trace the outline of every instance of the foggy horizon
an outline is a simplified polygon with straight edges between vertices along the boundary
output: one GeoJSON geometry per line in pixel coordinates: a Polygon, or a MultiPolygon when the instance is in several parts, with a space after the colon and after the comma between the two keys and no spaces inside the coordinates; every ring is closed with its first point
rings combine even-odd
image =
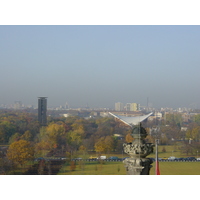
{"type": "Polygon", "coordinates": [[[0,52],[0,104],[12,104],[16,101],[20,101],[26,105],[37,105],[37,101],[40,96],[48,97],[48,106],[54,106],[65,105],[66,101],[72,107],[83,107],[87,105],[92,108],[96,107],[103,108],[114,108],[115,102],[130,103],[137,103],[143,106],[147,106],[147,97],[154,108],[169,107],[175,108],[182,107],[188,107],[200,108],[198,86],[200,83],[199,77],[200,49],[200,26],[139,26],[135,25],[129,26],[67,26],[0,26],[0,39],[1,45],[0,52]]]}

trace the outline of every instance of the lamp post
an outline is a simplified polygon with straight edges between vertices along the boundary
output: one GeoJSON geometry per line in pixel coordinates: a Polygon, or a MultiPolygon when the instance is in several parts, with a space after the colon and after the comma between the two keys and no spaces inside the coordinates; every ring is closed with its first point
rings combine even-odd
{"type": "Polygon", "coordinates": [[[198,157],[198,149],[197,151],[197,159],[198,157]]]}

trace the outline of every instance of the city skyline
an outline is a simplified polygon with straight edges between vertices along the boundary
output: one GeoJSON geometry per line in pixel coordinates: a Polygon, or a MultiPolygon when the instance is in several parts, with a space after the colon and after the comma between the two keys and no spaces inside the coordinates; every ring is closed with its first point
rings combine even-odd
{"type": "MultiPolygon", "coordinates": [[[[88,104],[84,106],[71,107],[66,101],[65,104],[60,105],[56,105],[54,106],[46,104],[48,110],[93,110],[102,110],[106,111],[106,110],[125,111],[156,111],[154,112],[161,111],[176,111],[180,112],[185,111],[195,111],[200,110],[196,107],[195,103],[194,105],[190,105],[190,107],[177,107],[171,108],[173,107],[153,107],[151,103],[147,102],[147,105],[140,105],[140,103],[130,103],[115,102],[112,107],[90,107],[88,104]]],[[[0,109],[10,109],[14,110],[33,109],[38,109],[38,104],[36,105],[24,104],[23,102],[19,101],[15,101],[11,104],[0,104],[0,109]]],[[[44,98],[46,99],[49,97],[38,97],[40,100],[40,98],[44,98]]]]}
{"type": "Polygon", "coordinates": [[[200,108],[200,95],[198,92],[198,86],[200,82],[198,75],[200,71],[199,64],[200,42],[199,38],[200,26],[133,26],[0,26],[0,39],[1,43],[0,52],[0,67],[1,71],[0,78],[0,104],[11,104],[15,101],[20,101],[27,105],[37,105],[37,96],[48,96],[48,106],[53,106],[64,105],[67,101],[71,107],[83,107],[88,104],[89,107],[114,108],[114,102],[120,102],[125,103],[132,102],[136,102],[143,106],[147,105],[147,97],[153,108],[170,107],[174,108],[181,107],[193,107],[200,108]]]}

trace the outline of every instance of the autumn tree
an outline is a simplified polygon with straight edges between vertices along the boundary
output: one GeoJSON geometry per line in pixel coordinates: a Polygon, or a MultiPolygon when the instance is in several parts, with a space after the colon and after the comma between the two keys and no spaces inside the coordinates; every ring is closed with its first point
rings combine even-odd
{"type": "Polygon", "coordinates": [[[187,130],[186,134],[186,138],[189,140],[190,139],[194,140],[199,141],[200,137],[200,127],[199,126],[195,126],[197,127],[193,127],[192,129],[187,130]]]}
{"type": "Polygon", "coordinates": [[[166,148],[164,146],[162,149],[163,154],[164,153],[166,152],[166,148]]]}
{"type": "Polygon", "coordinates": [[[68,146],[72,149],[76,151],[76,150],[80,149],[79,148],[82,144],[83,140],[85,137],[85,131],[84,122],[85,124],[84,120],[75,120],[77,121],[72,124],[72,130],[68,131],[66,134],[66,142],[68,146]]]}
{"type": "Polygon", "coordinates": [[[106,148],[105,142],[104,141],[104,137],[102,137],[95,143],[94,148],[95,146],[95,151],[99,153],[105,152],[106,148]]]}
{"type": "Polygon", "coordinates": [[[113,151],[114,147],[114,141],[115,143],[114,138],[113,136],[106,136],[104,140],[106,146],[106,150],[105,148],[106,152],[108,152],[113,151]]]}
{"type": "Polygon", "coordinates": [[[26,131],[25,132],[21,137],[21,139],[28,141],[31,141],[32,139],[32,135],[30,131],[28,130],[26,131]]]}
{"type": "Polygon", "coordinates": [[[40,133],[38,137],[39,139],[39,143],[43,143],[44,145],[44,141],[46,144],[47,142],[50,149],[56,148],[54,147],[59,145],[59,138],[65,133],[64,126],[60,124],[52,123],[50,124],[46,127],[42,127],[40,131],[40,133]]]}
{"type": "Polygon", "coordinates": [[[128,143],[132,143],[133,139],[134,139],[131,135],[131,131],[129,131],[125,138],[126,142],[128,143]]]}
{"type": "Polygon", "coordinates": [[[50,151],[52,149],[52,145],[46,141],[42,140],[41,142],[35,144],[34,147],[35,151],[35,155],[36,157],[40,156],[44,156],[46,152],[50,151]]]}
{"type": "Polygon", "coordinates": [[[34,150],[30,143],[31,142],[29,142],[25,140],[18,140],[20,141],[16,141],[11,144],[8,149],[7,154],[8,159],[15,163],[15,164],[19,164],[22,165],[28,161],[28,160],[32,160],[34,157],[34,150]]]}
{"type": "Polygon", "coordinates": [[[155,139],[152,135],[148,134],[145,139],[147,143],[153,143],[154,144],[155,143],[155,139]]]}
{"type": "Polygon", "coordinates": [[[105,152],[109,152],[113,150],[114,148],[114,137],[110,136],[105,136],[107,137],[102,137],[96,142],[94,148],[95,146],[95,151],[100,153],[105,152]]]}
{"type": "Polygon", "coordinates": [[[16,141],[20,140],[21,135],[18,133],[13,134],[9,139],[9,142],[7,143],[11,144],[16,141]]]}
{"type": "Polygon", "coordinates": [[[76,167],[76,165],[75,161],[71,161],[70,164],[70,169],[71,171],[75,171],[76,167]]]}

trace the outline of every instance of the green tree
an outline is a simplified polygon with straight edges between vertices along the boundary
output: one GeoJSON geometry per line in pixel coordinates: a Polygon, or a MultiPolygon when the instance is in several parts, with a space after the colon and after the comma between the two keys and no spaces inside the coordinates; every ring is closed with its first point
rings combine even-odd
{"type": "Polygon", "coordinates": [[[0,122],[0,142],[4,144],[8,143],[9,139],[13,134],[17,132],[16,130],[16,126],[10,122],[5,120],[5,121],[0,122]]]}
{"type": "Polygon", "coordinates": [[[16,141],[20,140],[21,135],[18,133],[16,133],[12,135],[9,139],[9,144],[11,144],[16,141]]]}
{"type": "Polygon", "coordinates": [[[71,148],[75,149],[76,150],[79,148],[82,143],[82,132],[78,131],[80,130],[75,130],[73,131],[69,131],[66,136],[67,144],[71,146],[71,148]]]}
{"type": "Polygon", "coordinates": [[[183,121],[182,116],[180,113],[175,113],[171,114],[166,114],[166,122],[172,125],[176,125],[180,127],[181,126],[183,121]]]}
{"type": "Polygon", "coordinates": [[[200,114],[198,114],[194,116],[194,122],[196,122],[199,126],[200,124],[200,114]]]}

